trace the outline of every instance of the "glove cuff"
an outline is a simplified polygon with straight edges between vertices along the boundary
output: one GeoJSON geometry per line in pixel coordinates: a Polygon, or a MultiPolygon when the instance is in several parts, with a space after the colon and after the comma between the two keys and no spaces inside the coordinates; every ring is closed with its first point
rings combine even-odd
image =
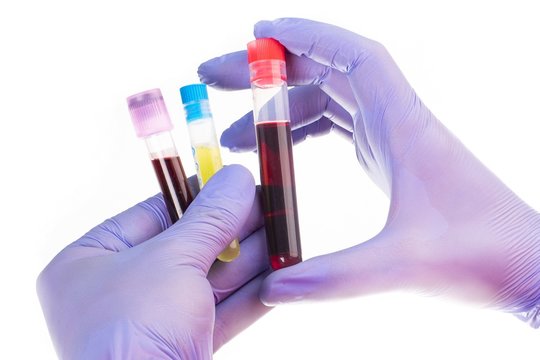
{"type": "Polygon", "coordinates": [[[527,323],[534,328],[537,329],[540,327],[540,304],[538,304],[528,311],[514,314],[516,317],[523,321],[527,323]]]}

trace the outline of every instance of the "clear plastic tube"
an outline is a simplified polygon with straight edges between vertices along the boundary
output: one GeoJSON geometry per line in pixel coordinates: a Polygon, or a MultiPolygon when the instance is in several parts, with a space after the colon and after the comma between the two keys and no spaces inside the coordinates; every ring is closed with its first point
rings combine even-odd
{"type": "Polygon", "coordinates": [[[285,55],[283,46],[274,39],[258,39],[248,44],[248,58],[254,105],[254,118],[259,159],[263,205],[267,243],[271,266],[275,270],[296,264],[302,261],[293,159],[289,109],[285,65],[285,55]]]}
{"type": "Polygon", "coordinates": [[[127,97],[128,106],[137,136],[145,139],[153,168],[159,183],[168,212],[172,223],[176,222],[183,214],[193,199],[182,164],[170,132],[172,125],[163,98],[159,89],[153,89],[127,97]]]}
{"type": "MultiPolygon", "coordinates": [[[[197,176],[201,189],[213,175],[223,167],[222,162],[219,145],[217,139],[213,120],[209,104],[206,85],[202,84],[193,84],[180,88],[180,92],[185,111],[191,143],[192,151],[197,170],[197,176]]],[[[223,252],[218,255],[219,260],[225,262],[230,262],[240,255],[240,245],[238,239],[233,239],[229,245],[223,252]]]]}

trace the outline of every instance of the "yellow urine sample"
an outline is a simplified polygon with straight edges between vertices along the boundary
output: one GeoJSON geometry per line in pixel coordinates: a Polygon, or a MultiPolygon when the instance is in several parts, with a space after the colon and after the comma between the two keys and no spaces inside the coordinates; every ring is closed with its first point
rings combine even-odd
{"type": "Polygon", "coordinates": [[[206,184],[211,177],[212,176],[223,167],[221,158],[220,153],[220,149],[217,147],[199,146],[194,149],[194,153],[195,161],[197,165],[197,170],[199,177],[200,181],[202,185],[206,184]]]}
{"type": "MultiPolygon", "coordinates": [[[[199,146],[193,149],[195,161],[197,165],[197,170],[201,187],[218,171],[223,167],[219,147],[199,146]]],[[[240,247],[238,239],[234,239],[224,251],[218,255],[218,260],[225,262],[230,262],[240,255],[240,247]]]]}

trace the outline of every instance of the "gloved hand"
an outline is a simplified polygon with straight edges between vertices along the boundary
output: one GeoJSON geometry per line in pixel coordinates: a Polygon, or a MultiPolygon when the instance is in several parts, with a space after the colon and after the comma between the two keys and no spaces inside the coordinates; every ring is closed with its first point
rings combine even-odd
{"type": "MultiPolygon", "coordinates": [[[[309,136],[321,135],[336,130],[354,142],[358,160],[370,176],[390,196],[390,207],[386,224],[377,236],[349,249],[310,259],[300,264],[274,272],[264,281],[260,296],[267,305],[295,301],[347,297],[398,289],[449,295],[520,315],[536,327],[540,326],[540,216],[509,189],[454,137],[420,100],[386,50],[381,44],[335,26],[301,19],[286,18],[270,22],[262,21],[255,26],[255,37],[274,37],[288,49],[287,66],[288,84],[297,86],[290,91],[290,105],[294,140],[298,142],[309,136]]],[[[204,83],[223,89],[249,88],[248,69],[245,50],[210,60],[199,67],[199,76],[204,83]]],[[[234,151],[247,151],[255,149],[252,113],[248,113],[222,134],[221,143],[234,151]]]]}
{"type": "Polygon", "coordinates": [[[263,230],[258,230],[262,224],[262,213],[251,174],[241,166],[228,166],[214,176],[202,190],[179,221],[170,227],[165,205],[161,195],[155,196],[106,221],[60,252],[43,271],[38,280],[38,293],[52,339],[59,357],[65,359],[211,359],[213,351],[271,309],[260,303],[258,293],[262,278],[260,274],[268,268],[263,230]],[[214,262],[218,254],[237,236],[243,240],[241,256],[231,263],[214,262]]]}

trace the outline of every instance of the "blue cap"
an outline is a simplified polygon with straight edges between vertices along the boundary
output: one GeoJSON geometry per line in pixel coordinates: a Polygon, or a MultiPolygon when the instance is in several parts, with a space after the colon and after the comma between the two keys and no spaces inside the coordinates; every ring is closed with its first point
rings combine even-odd
{"type": "Polygon", "coordinates": [[[183,104],[187,104],[191,102],[203,100],[208,100],[207,88],[205,84],[193,84],[191,85],[184,86],[180,88],[181,99],[183,104]]]}
{"type": "Polygon", "coordinates": [[[207,89],[205,84],[192,84],[180,88],[180,93],[182,101],[186,114],[186,120],[188,123],[192,121],[204,118],[208,118],[212,116],[210,110],[208,102],[208,98],[207,89]]]}

